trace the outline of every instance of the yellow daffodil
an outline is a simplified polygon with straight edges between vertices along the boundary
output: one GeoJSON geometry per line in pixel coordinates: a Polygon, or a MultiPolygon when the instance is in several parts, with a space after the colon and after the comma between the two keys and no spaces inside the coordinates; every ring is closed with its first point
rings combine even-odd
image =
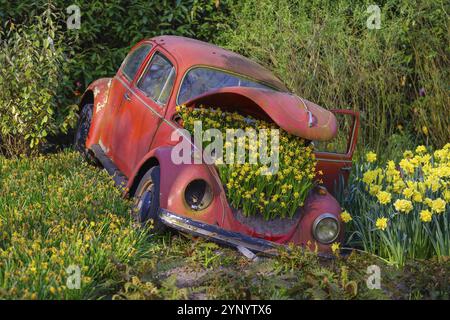
{"type": "Polygon", "coordinates": [[[366,155],[366,160],[368,163],[372,163],[376,161],[377,157],[376,153],[372,152],[368,152],[366,155]]]}
{"type": "Polygon", "coordinates": [[[340,215],[341,218],[344,223],[348,223],[348,222],[352,221],[352,217],[351,216],[347,211],[343,211],[340,215]]]}
{"type": "Polygon", "coordinates": [[[384,231],[387,227],[388,219],[384,217],[380,218],[377,218],[375,226],[376,224],[377,229],[384,231]]]}
{"type": "Polygon", "coordinates": [[[428,210],[421,210],[420,215],[420,220],[423,222],[430,222],[432,218],[432,213],[428,210]]]}
{"type": "Polygon", "coordinates": [[[439,198],[438,198],[434,200],[433,200],[431,204],[431,208],[433,212],[439,213],[443,213],[445,211],[446,203],[443,199],[439,198]]]}
{"type": "Polygon", "coordinates": [[[390,203],[392,197],[390,193],[385,191],[379,191],[376,196],[379,202],[379,203],[384,205],[390,203]]]}
{"type": "Polygon", "coordinates": [[[331,246],[332,251],[334,254],[338,254],[340,250],[340,243],[336,242],[334,242],[331,246]]]}
{"type": "Polygon", "coordinates": [[[415,151],[415,152],[419,154],[423,154],[423,153],[427,152],[427,150],[425,146],[421,145],[417,147],[415,151]]]}
{"type": "Polygon", "coordinates": [[[413,206],[411,201],[403,199],[398,199],[394,204],[395,209],[399,212],[408,213],[413,209],[413,206]]]}

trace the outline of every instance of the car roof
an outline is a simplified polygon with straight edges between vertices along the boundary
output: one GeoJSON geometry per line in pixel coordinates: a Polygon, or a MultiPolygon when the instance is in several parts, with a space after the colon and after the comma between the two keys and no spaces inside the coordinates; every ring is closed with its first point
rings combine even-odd
{"type": "Polygon", "coordinates": [[[238,74],[252,78],[258,81],[263,82],[282,91],[287,91],[286,86],[268,70],[257,63],[236,53],[205,42],[189,38],[177,36],[159,36],[150,39],[171,53],[178,63],[178,67],[183,73],[188,69],[197,65],[202,65],[225,70],[238,74]]]}

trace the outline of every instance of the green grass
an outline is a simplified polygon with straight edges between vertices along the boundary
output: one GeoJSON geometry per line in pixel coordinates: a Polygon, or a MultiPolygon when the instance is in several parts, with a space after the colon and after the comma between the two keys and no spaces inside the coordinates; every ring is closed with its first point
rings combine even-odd
{"type": "Polygon", "coordinates": [[[374,256],[354,253],[347,257],[324,261],[314,253],[296,248],[289,252],[281,252],[279,257],[273,259],[263,258],[253,263],[231,248],[225,248],[204,240],[178,234],[149,238],[146,231],[136,229],[130,217],[130,203],[122,198],[105,172],[84,163],[76,153],[67,151],[57,154],[32,158],[10,159],[0,158],[0,299],[200,299],[404,299],[449,298],[450,268],[448,261],[408,261],[402,269],[387,265],[374,256]],[[381,268],[381,290],[366,288],[367,267],[374,264],[381,268]],[[66,269],[72,265],[79,266],[81,273],[81,289],[71,289],[66,285],[69,275],[66,269]]]}

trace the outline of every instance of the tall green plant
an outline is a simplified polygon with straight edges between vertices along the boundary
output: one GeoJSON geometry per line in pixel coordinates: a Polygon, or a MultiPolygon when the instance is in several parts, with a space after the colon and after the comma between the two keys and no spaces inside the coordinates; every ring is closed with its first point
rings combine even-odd
{"type": "Polygon", "coordinates": [[[0,152],[9,155],[34,152],[41,145],[45,142],[48,135],[62,130],[66,130],[74,118],[73,110],[61,117],[62,111],[57,105],[57,98],[64,61],[63,50],[60,44],[61,34],[55,22],[56,18],[50,5],[43,14],[34,18],[30,26],[23,26],[7,23],[0,31],[0,152]]]}
{"type": "MultiPolygon", "coordinates": [[[[114,75],[130,48],[139,41],[143,39],[166,34],[184,36],[210,41],[214,40],[227,23],[228,4],[233,0],[182,0],[178,1],[166,0],[157,1],[139,0],[132,1],[124,0],[50,0],[61,17],[58,23],[64,33],[68,63],[68,69],[63,78],[62,84],[66,89],[66,103],[76,101],[78,96],[89,83],[98,78],[114,75]],[[73,12],[67,13],[67,8],[72,5],[77,5],[81,12],[80,29],[67,29],[66,21],[73,12]]],[[[35,15],[39,15],[49,0],[23,0],[18,3],[13,3],[8,0],[0,0],[0,16],[4,19],[11,19],[16,23],[29,23],[29,19],[35,15]]]]}
{"type": "Polygon", "coordinates": [[[381,15],[381,29],[369,29],[366,24],[371,14],[366,9],[375,2],[368,0],[342,0],[325,2],[316,0],[246,0],[238,3],[232,10],[235,22],[221,38],[221,43],[258,61],[272,69],[295,92],[328,108],[350,108],[361,111],[363,142],[378,150],[384,146],[385,139],[393,134],[400,126],[440,147],[450,139],[449,123],[450,114],[448,90],[449,46],[447,4],[442,0],[435,1],[417,0],[395,0],[377,1],[381,15]]]}

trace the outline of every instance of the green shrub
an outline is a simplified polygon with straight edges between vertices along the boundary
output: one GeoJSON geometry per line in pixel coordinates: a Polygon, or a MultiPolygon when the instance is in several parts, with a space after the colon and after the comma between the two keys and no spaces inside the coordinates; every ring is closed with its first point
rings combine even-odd
{"type": "Polygon", "coordinates": [[[0,152],[9,155],[34,152],[46,139],[48,135],[67,130],[74,117],[73,109],[60,109],[57,102],[61,76],[64,62],[63,49],[60,44],[61,34],[55,23],[56,18],[49,7],[41,16],[35,16],[30,26],[18,26],[13,23],[7,23],[0,32],[0,152]]]}
{"type": "MultiPolygon", "coordinates": [[[[186,36],[209,41],[213,40],[226,22],[227,11],[229,0],[190,0],[174,1],[168,0],[158,1],[138,0],[134,1],[122,0],[110,0],[106,1],[98,0],[53,0],[52,2],[61,18],[59,24],[64,32],[66,51],[69,61],[68,69],[64,76],[62,83],[67,89],[66,96],[67,104],[77,100],[77,96],[90,83],[97,78],[114,75],[132,45],[145,38],[166,34],[186,36]],[[67,30],[66,21],[69,15],[65,10],[71,5],[79,6],[81,14],[81,29],[67,30]]],[[[17,23],[29,23],[30,18],[41,13],[41,8],[46,6],[49,0],[22,0],[19,4],[4,0],[0,0],[0,18],[7,19],[12,19],[17,23]]]]}
{"type": "Polygon", "coordinates": [[[236,21],[222,36],[220,42],[228,47],[262,63],[272,69],[296,93],[329,108],[350,108],[361,111],[363,143],[377,149],[384,146],[385,139],[393,134],[399,124],[414,135],[419,135],[440,147],[450,139],[450,114],[448,89],[449,69],[448,24],[445,1],[407,0],[395,0],[377,1],[381,9],[381,29],[367,29],[366,22],[370,15],[366,9],[375,2],[368,0],[341,0],[328,2],[305,0],[246,0],[233,7],[231,21],[236,21]],[[427,126],[426,135],[421,129],[427,126]]]}

